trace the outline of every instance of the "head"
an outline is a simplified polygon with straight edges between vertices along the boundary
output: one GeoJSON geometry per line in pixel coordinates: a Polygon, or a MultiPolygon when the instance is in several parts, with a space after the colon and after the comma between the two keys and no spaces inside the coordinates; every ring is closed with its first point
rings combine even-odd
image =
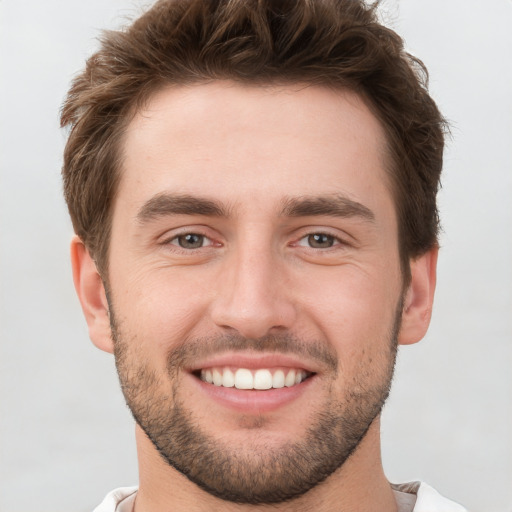
{"type": "Polygon", "coordinates": [[[389,392],[398,342],[409,343],[420,339],[428,326],[434,286],[438,220],[435,200],[442,160],[443,120],[425,88],[426,73],[420,62],[405,54],[400,37],[377,22],[375,10],[355,1],[236,2],[175,1],[161,1],[125,31],[105,34],[100,51],[89,59],[85,72],[75,79],[63,111],[62,123],[72,125],[63,170],[66,196],[78,239],[74,246],[75,281],[95,344],[115,354],[123,392],[148,444],[163,460],[213,496],[245,503],[276,503],[302,495],[344,467],[369,433],[389,392]],[[230,469],[212,474],[212,466],[230,469]]]}
{"type": "Polygon", "coordinates": [[[101,49],[88,60],[85,71],[76,77],[62,110],[61,125],[72,127],[65,152],[63,171],[65,196],[75,231],[91,252],[103,276],[107,278],[112,207],[121,175],[123,134],[130,121],[152,95],[164,86],[204,83],[214,80],[231,80],[243,84],[309,84],[356,92],[381,123],[386,135],[386,165],[399,223],[399,247],[404,276],[408,279],[409,261],[437,245],[438,221],[436,198],[442,165],[445,122],[427,91],[427,72],[421,61],[405,52],[401,37],[378,22],[375,4],[370,8],[361,1],[208,2],[184,0],[162,0],[125,31],[104,33],[101,49]]]}

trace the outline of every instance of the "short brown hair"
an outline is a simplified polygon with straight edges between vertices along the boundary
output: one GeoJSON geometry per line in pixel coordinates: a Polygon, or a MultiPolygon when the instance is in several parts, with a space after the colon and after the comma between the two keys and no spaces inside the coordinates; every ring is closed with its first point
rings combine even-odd
{"type": "Polygon", "coordinates": [[[390,175],[399,224],[399,244],[402,267],[408,279],[410,258],[417,257],[436,245],[439,224],[436,200],[442,164],[445,122],[427,90],[428,73],[422,62],[405,52],[402,39],[394,32],[378,22],[377,4],[368,5],[362,0],[161,0],[125,30],[104,32],[99,50],[87,60],[86,69],[75,78],[62,109],[61,125],[72,127],[64,154],[63,176],[65,196],[75,230],[96,260],[99,270],[106,278],[112,206],[120,176],[121,158],[120,148],[124,129],[146,99],[165,84],[186,84],[219,79],[227,79],[247,83],[300,83],[350,89],[361,95],[383,126],[387,135],[390,175]]]}

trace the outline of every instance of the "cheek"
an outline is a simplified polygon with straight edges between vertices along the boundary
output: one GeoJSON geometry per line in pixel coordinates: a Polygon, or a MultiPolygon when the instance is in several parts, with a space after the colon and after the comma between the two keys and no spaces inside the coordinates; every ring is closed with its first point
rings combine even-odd
{"type": "Polygon", "coordinates": [[[159,358],[170,349],[194,334],[197,335],[207,307],[207,299],[204,287],[195,279],[167,271],[142,273],[140,276],[133,272],[128,279],[120,276],[117,282],[125,285],[116,288],[113,282],[112,286],[116,292],[113,297],[117,320],[121,327],[124,335],[130,338],[137,337],[137,343],[145,347],[145,352],[150,358],[155,357],[159,358]]]}
{"type": "Polygon", "coordinates": [[[388,278],[377,270],[373,273],[363,272],[357,268],[347,266],[329,274],[318,273],[314,279],[309,280],[309,284],[303,283],[300,294],[308,301],[303,301],[304,313],[338,353],[341,361],[347,364],[348,360],[361,359],[363,354],[374,355],[388,349],[390,337],[394,326],[397,306],[400,301],[400,279],[387,268],[388,278]]]}

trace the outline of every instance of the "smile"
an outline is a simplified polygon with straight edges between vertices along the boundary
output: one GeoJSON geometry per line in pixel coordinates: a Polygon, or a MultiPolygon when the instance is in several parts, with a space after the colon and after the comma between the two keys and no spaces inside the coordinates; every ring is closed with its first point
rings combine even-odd
{"type": "Polygon", "coordinates": [[[199,374],[201,381],[220,387],[233,388],[244,390],[260,390],[277,389],[296,386],[312,375],[312,373],[298,368],[294,369],[290,368],[274,368],[270,369],[266,368],[255,369],[220,367],[211,367],[213,368],[202,369],[199,374]]]}

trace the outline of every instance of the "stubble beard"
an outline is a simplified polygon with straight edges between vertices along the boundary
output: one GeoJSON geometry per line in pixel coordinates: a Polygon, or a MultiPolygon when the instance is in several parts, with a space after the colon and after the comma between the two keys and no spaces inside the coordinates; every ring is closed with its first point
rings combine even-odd
{"type": "Polygon", "coordinates": [[[195,357],[198,347],[209,345],[211,351],[220,348],[266,350],[272,349],[278,352],[293,351],[293,345],[332,362],[333,377],[337,371],[337,363],[321,343],[313,341],[300,341],[288,336],[251,340],[235,337],[190,341],[171,351],[168,356],[168,386],[162,387],[162,379],[142,357],[135,357],[131,352],[135,340],[126,338],[111,309],[110,314],[116,364],[123,393],[134,418],[166,462],[208,493],[223,500],[243,504],[277,504],[299,497],[318,485],[340,468],[354,452],[379,414],[389,394],[396,359],[398,334],[402,309],[400,303],[387,338],[382,344],[387,352],[377,368],[362,360],[360,371],[356,371],[351,387],[340,397],[330,398],[314,416],[302,439],[292,440],[278,447],[266,448],[265,442],[253,431],[266,423],[254,421],[252,432],[247,433],[253,444],[244,443],[243,447],[233,445],[210,436],[194,418],[180,394],[179,373],[187,359],[195,357]]]}

